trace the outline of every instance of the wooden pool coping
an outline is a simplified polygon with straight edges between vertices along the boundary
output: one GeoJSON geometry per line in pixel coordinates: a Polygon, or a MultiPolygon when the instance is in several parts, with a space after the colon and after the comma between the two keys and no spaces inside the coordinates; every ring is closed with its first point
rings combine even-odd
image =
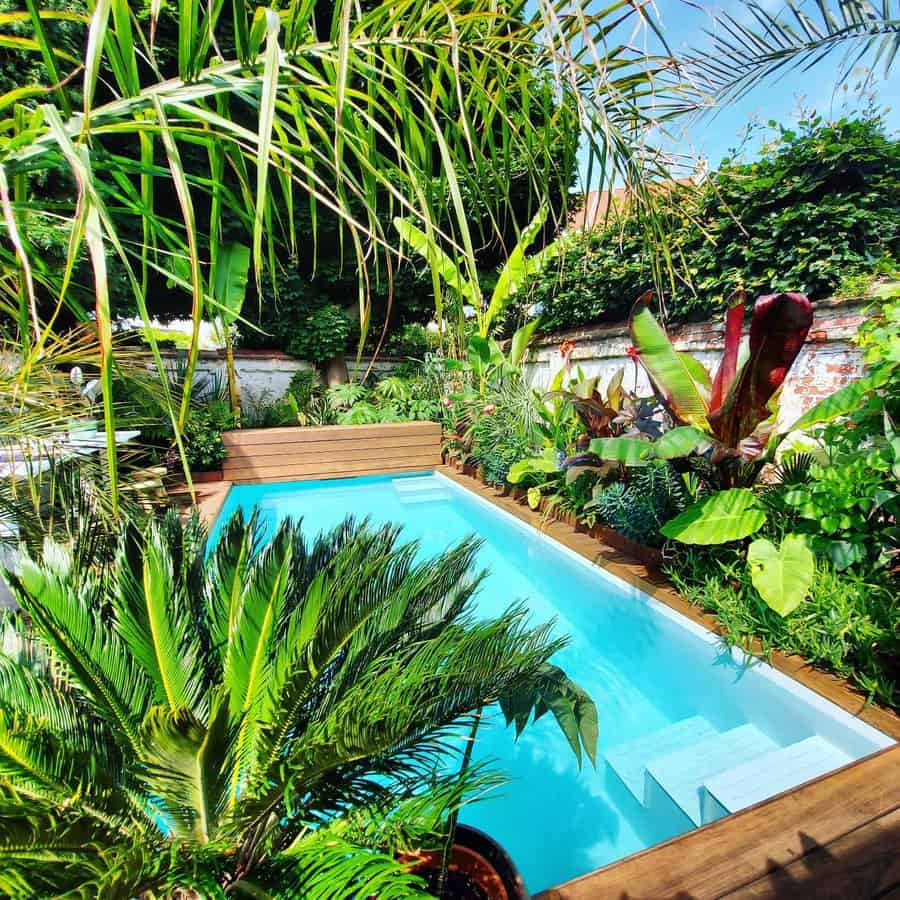
{"type": "MultiPolygon", "coordinates": [[[[716,898],[851,898],[885,897],[900,885],[900,745],[895,745],[752,807],[632,855],[539,894],[534,900],[712,900],[716,898]]],[[[524,503],[444,464],[434,470],[560,542],[564,546],[716,634],[723,634],[717,619],[682,598],[663,577],[615,549],[565,523],[531,510],[524,503]]],[[[894,739],[900,741],[900,715],[869,702],[846,681],[812,666],[803,658],[774,651],[766,657],[774,667],[894,739]]],[[[211,524],[220,512],[232,485],[228,481],[198,485],[196,504],[202,518],[211,524]]],[[[748,648],[761,655],[761,646],[748,648]]]]}

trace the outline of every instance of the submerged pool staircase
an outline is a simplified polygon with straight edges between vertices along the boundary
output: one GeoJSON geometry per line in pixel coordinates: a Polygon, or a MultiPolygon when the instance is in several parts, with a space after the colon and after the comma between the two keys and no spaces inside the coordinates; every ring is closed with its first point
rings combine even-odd
{"type": "Polygon", "coordinates": [[[753,724],[748,724],[720,732],[704,717],[694,716],[612,748],[605,756],[609,766],[639,803],[648,809],[674,805],[697,827],[750,806],[851,762],[851,757],[822,737],[814,736],[782,747],[753,724]]]}

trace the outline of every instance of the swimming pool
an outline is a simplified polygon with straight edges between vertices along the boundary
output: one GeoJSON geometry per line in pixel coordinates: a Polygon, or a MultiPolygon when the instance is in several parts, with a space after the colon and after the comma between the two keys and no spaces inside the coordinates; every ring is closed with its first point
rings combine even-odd
{"type": "Polygon", "coordinates": [[[554,659],[595,699],[601,720],[596,772],[589,765],[579,772],[572,752],[549,716],[528,727],[517,742],[498,714],[480,732],[475,756],[495,758],[510,781],[500,794],[467,808],[461,820],[486,830],[508,850],[532,892],[545,889],[763,799],[894,743],[891,739],[763,663],[748,665],[740,651],[727,652],[716,636],[439,473],[239,486],[232,488],[217,521],[223,522],[238,508],[257,509],[268,530],[285,517],[302,517],[310,534],[334,527],[347,515],[403,523],[405,538],[420,540],[422,556],[432,556],[473,532],[485,540],[478,562],[490,572],[478,595],[477,610],[494,616],[515,601],[525,600],[537,624],[556,617],[556,629],[572,640],[554,659]]]}

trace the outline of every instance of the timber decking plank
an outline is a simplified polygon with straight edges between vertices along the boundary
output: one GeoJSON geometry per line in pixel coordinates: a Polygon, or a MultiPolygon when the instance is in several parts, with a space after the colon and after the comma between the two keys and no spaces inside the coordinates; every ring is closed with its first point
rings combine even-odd
{"type": "MultiPolygon", "coordinates": [[[[851,833],[900,810],[900,747],[895,746],[777,797],[537,895],[536,900],[595,900],[600,897],[618,900],[660,900],[665,897],[704,900],[741,895],[739,891],[766,879],[776,870],[789,868],[816,848],[829,847],[851,833]]],[[[763,893],[756,897],[777,896],[763,893]]]]}
{"type": "Polygon", "coordinates": [[[261,455],[280,456],[302,453],[321,453],[350,452],[352,448],[363,446],[366,449],[390,450],[424,446],[431,448],[436,447],[436,441],[433,435],[414,433],[350,440],[290,441],[286,440],[269,444],[233,444],[228,446],[228,459],[256,458],[261,455]]]}
{"type": "Polygon", "coordinates": [[[900,894],[900,809],[863,825],[824,847],[815,845],[803,857],[785,866],[776,868],[758,880],[727,894],[727,900],[826,900],[885,900],[900,894]]]}
{"type": "Polygon", "coordinates": [[[344,461],[314,460],[307,463],[301,458],[291,462],[278,465],[256,466],[252,464],[233,467],[226,465],[223,469],[226,479],[235,482],[257,479],[282,480],[290,480],[294,478],[319,478],[340,477],[351,475],[375,474],[376,470],[385,472],[398,471],[421,471],[432,470],[441,463],[439,454],[435,451],[405,454],[394,459],[363,459],[355,461],[344,461]]]}
{"type": "Polygon", "coordinates": [[[291,465],[295,463],[313,464],[321,462],[330,463],[331,468],[335,468],[338,464],[373,459],[401,460],[410,456],[439,455],[438,449],[428,442],[422,442],[405,447],[391,448],[368,447],[366,445],[333,449],[329,451],[318,450],[310,453],[302,447],[295,447],[293,452],[273,455],[268,452],[268,448],[257,453],[229,454],[223,467],[223,471],[243,468],[291,465]]]}
{"type": "Polygon", "coordinates": [[[223,433],[223,441],[227,447],[255,444],[302,443],[321,441],[364,441],[374,437],[387,437],[402,434],[419,434],[440,439],[442,425],[432,422],[402,422],[367,425],[335,426],[292,426],[263,429],[239,429],[223,433]]]}

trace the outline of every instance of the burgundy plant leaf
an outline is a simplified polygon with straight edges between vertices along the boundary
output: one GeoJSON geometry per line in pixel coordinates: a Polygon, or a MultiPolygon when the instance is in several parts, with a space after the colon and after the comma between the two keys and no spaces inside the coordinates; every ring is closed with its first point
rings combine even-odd
{"type": "Polygon", "coordinates": [[[595,392],[592,398],[583,398],[573,392],[565,391],[551,391],[546,394],[546,398],[560,398],[568,401],[571,405],[588,433],[592,437],[601,437],[609,435],[609,426],[611,419],[617,414],[607,404],[599,392],[595,392]]]}
{"type": "Polygon", "coordinates": [[[742,289],[737,289],[728,299],[728,309],[725,322],[725,343],[723,356],[712,386],[710,401],[710,412],[714,413],[719,409],[735,378],[742,334],[745,309],[746,292],[742,289]]]}
{"type": "Polygon", "coordinates": [[[715,435],[726,446],[736,448],[741,440],[752,434],[756,427],[772,414],[767,404],[784,381],[791,366],[802,348],[813,319],[812,307],[807,297],[798,293],[781,293],[759,297],[754,306],[749,339],[749,358],[732,384],[730,390],[718,410],[708,418],[715,435]]]}

